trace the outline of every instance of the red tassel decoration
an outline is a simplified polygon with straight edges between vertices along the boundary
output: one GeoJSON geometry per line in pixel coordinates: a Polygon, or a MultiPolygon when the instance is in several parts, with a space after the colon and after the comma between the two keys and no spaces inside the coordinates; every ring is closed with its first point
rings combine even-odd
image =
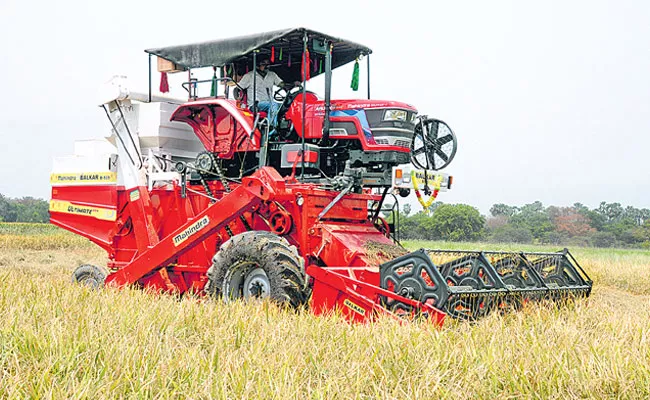
{"type": "Polygon", "coordinates": [[[291,54],[289,54],[288,57],[288,65],[286,66],[291,67],[291,54]]]}
{"type": "Polygon", "coordinates": [[[169,87],[167,73],[165,72],[161,72],[161,76],[160,85],[159,89],[161,93],[165,93],[169,92],[169,87]]]}
{"type": "Polygon", "coordinates": [[[271,51],[270,61],[272,64],[275,60],[275,50],[274,46],[272,46],[271,51]]]}
{"type": "Polygon", "coordinates": [[[308,49],[307,51],[303,53],[303,56],[301,73],[303,81],[306,81],[310,79],[310,57],[308,49]]]}

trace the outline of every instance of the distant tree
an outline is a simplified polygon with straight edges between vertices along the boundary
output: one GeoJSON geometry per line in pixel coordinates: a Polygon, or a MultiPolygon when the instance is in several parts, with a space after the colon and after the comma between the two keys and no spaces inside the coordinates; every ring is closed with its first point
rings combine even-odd
{"type": "Polygon", "coordinates": [[[650,210],[646,209],[638,209],[631,206],[627,206],[624,210],[623,219],[628,221],[631,224],[637,226],[642,226],[646,220],[650,219],[650,210]]]}
{"type": "Polygon", "coordinates": [[[642,244],[642,246],[647,248],[650,247],[650,219],[647,219],[642,226],[635,229],[633,234],[636,242],[642,244]]]}
{"type": "Polygon", "coordinates": [[[529,229],[523,228],[518,228],[511,225],[505,225],[492,230],[490,237],[490,241],[498,243],[530,243],[533,238],[532,234],[529,229]]]}
{"type": "Polygon", "coordinates": [[[485,218],[481,215],[477,209],[468,205],[460,204],[455,205],[443,204],[436,208],[433,214],[431,224],[431,229],[433,236],[444,240],[457,241],[465,241],[478,240],[483,234],[484,230],[485,218]]]}
{"type": "Polygon", "coordinates": [[[0,194],[0,221],[9,222],[49,222],[49,205],[47,201],[30,197],[24,197],[20,199],[11,199],[0,194]]]}
{"type": "Polygon", "coordinates": [[[604,217],[607,223],[615,222],[621,219],[624,215],[624,210],[620,203],[611,203],[601,202],[599,206],[595,211],[604,217]]]}
{"type": "Polygon", "coordinates": [[[431,240],[435,238],[431,229],[432,217],[424,212],[419,212],[411,216],[400,219],[400,236],[405,239],[431,240]]]}
{"type": "Polygon", "coordinates": [[[24,222],[48,222],[49,218],[49,206],[47,202],[41,199],[36,199],[32,197],[23,197],[23,198],[15,200],[17,211],[17,221],[24,222]]]}
{"type": "Polygon", "coordinates": [[[0,219],[5,222],[16,222],[17,218],[17,211],[14,202],[10,199],[1,194],[0,195],[0,219]]]}
{"type": "Polygon", "coordinates": [[[490,208],[490,212],[493,217],[503,216],[507,217],[511,217],[518,212],[519,208],[515,206],[511,206],[501,203],[495,204],[490,208]]]}
{"type": "Polygon", "coordinates": [[[535,201],[535,202],[527,204],[526,204],[520,208],[520,212],[525,213],[523,212],[530,213],[537,213],[544,212],[544,207],[541,201],[535,201]]]}
{"type": "Polygon", "coordinates": [[[579,213],[585,215],[588,211],[589,213],[589,208],[581,203],[579,202],[577,202],[573,204],[573,208],[579,213]]]}
{"type": "Polygon", "coordinates": [[[560,232],[555,231],[551,231],[546,233],[545,233],[541,240],[542,243],[556,245],[560,245],[566,241],[568,237],[564,234],[560,232]]]}
{"type": "Polygon", "coordinates": [[[613,233],[609,232],[596,232],[591,235],[591,241],[593,246],[598,247],[612,247],[616,245],[616,237],[613,233]]]}
{"type": "Polygon", "coordinates": [[[607,224],[607,220],[605,216],[599,213],[595,210],[588,210],[583,214],[590,220],[589,225],[597,231],[602,231],[607,224]]]}
{"type": "Polygon", "coordinates": [[[410,214],[412,210],[411,207],[411,205],[409,203],[405,203],[403,206],[403,213],[407,218],[410,214]]]}
{"type": "Polygon", "coordinates": [[[508,224],[508,217],[504,215],[497,215],[499,216],[490,217],[486,219],[486,223],[485,225],[488,230],[494,230],[508,224]]]}
{"type": "Polygon", "coordinates": [[[556,207],[549,207],[549,215],[551,218],[555,227],[555,231],[559,233],[564,234],[569,237],[580,236],[586,235],[596,230],[590,225],[590,221],[588,217],[580,213],[577,209],[565,207],[560,208],[556,207]]]}
{"type": "Polygon", "coordinates": [[[540,240],[543,238],[546,233],[553,231],[554,227],[549,215],[545,211],[541,202],[537,201],[536,202],[524,205],[520,208],[520,212],[510,218],[510,222],[513,226],[530,230],[534,238],[540,240]]]}

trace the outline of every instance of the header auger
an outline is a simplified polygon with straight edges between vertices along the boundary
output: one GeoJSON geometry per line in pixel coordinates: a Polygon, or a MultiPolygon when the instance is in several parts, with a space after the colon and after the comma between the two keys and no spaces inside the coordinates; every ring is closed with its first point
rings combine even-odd
{"type": "Polygon", "coordinates": [[[332,69],[363,57],[369,60],[370,48],[307,29],[299,28],[196,44],[147,50],[150,62],[156,55],[160,72],[187,72],[187,102],[152,94],[150,78],[149,94],[130,93],[121,80],[114,80],[102,106],[113,130],[107,140],[79,142],[75,147],[75,156],[56,159],[52,176],[51,222],[91,240],[108,252],[108,268],[84,265],[75,270],[74,280],[94,285],[135,285],[179,294],[190,292],[229,299],[266,297],[292,308],[308,305],[316,315],[338,310],[352,321],[370,321],[381,315],[396,317],[421,315],[440,325],[446,315],[473,320],[491,311],[515,308],[527,301],[589,295],[592,283],[568,251],[545,253],[450,252],[424,249],[410,253],[400,246],[396,194],[407,196],[413,189],[424,205],[452,186],[452,176],[438,172],[453,160],[457,139],[447,123],[422,115],[410,104],[370,99],[370,81],[366,100],[331,100],[332,69]],[[259,111],[256,101],[249,107],[237,82],[246,70],[255,70],[260,57],[271,57],[271,68],[286,82],[303,79],[298,87],[261,100],[279,102],[276,116],[259,111]],[[309,75],[325,74],[325,99],[307,90],[309,75]],[[381,216],[388,196],[395,198],[391,224],[381,216]],[[212,79],[200,80],[192,75],[207,67],[213,71],[212,79]],[[210,95],[201,95],[201,83],[210,83],[210,95]]]}

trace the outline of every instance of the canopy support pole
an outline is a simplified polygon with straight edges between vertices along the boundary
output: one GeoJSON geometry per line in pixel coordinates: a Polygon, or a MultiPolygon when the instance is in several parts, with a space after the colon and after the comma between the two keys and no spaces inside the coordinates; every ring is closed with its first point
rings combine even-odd
{"type": "Polygon", "coordinates": [[[331,95],[332,68],[332,59],[331,55],[332,46],[330,41],[326,39],[325,44],[326,48],[325,59],[325,97],[324,101],[325,109],[324,122],[322,135],[322,141],[325,146],[329,139],[330,131],[330,117],[331,95]]]}
{"type": "Polygon", "coordinates": [[[302,58],[303,62],[301,64],[303,81],[302,84],[302,113],[301,120],[302,132],[301,169],[301,181],[305,180],[304,179],[304,175],[305,151],[305,139],[306,133],[305,129],[306,127],[305,123],[306,113],[306,79],[308,71],[307,63],[305,57],[306,57],[307,49],[308,37],[306,31],[303,35],[303,54],[302,58]]]}
{"type": "Polygon", "coordinates": [[[257,60],[257,51],[253,51],[253,71],[252,69],[253,77],[253,95],[252,99],[253,103],[253,107],[252,111],[254,116],[257,117],[257,109],[256,88],[256,80],[257,72],[256,74],[257,60]]]}
{"type": "Polygon", "coordinates": [[[367,61],[367,98],[369,101],[370,97],[370,58],[370,54],[368,54],[366,55],[367,61]]]}
{"type": "Polygon", "coordinates": [[[148,73],[148,102],[151,103],[152,99],[152,55],[148,53],[148,66],[149,64],[148,73]]]}

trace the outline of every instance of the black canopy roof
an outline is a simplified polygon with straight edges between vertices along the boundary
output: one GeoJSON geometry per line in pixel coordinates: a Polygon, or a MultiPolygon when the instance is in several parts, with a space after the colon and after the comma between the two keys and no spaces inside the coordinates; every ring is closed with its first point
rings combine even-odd
{"type": "Polygon", "coordinates": [[[234,66],[238,74],[244,73],[248,69],[252,68],[253,51],[258,50],[258,57],[270,57],[273,50],[275,55],[271,68],[285,81],[301,80],[301,62],[304,34],[308,35],[308,45],[312,64],[311,77],[324,72],[324,63],[321,68],[324,56],[313,50],[314,40],[321,41],[326,39],[332,42],[333,47],[332,56],[332,69],[336,68],[352,61],[361,55],[369,55],[372,51],[368,48],[359,44],[304,28],[287,29],[193,44],[173,46],[161,48],[148,49],[144,52],[166,59],[184,68],[234,66]]]}

